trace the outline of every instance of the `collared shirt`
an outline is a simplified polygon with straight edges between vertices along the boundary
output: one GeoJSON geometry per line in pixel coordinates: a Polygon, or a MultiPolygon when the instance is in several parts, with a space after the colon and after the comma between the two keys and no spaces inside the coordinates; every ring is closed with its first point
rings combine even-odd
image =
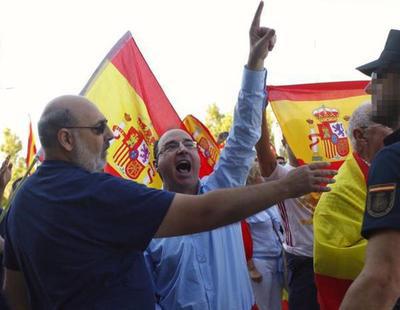
{"type": "Polygon", "coordinates": [[[364,220],[361,233],[367,240],[374,231],[385,229],[400,229],[400,130],[397,130],[384,139],[385,147],[376,155],[371,164],[368,177],[368,186],[366,206],[364,216],[364,220]]]}
{"type": "MultiPolygon", "coordinates": [[[[247,270],[241,232],[240,222],[211,231],[180,237],[153,240],[145,253],[149,267],[153,276],[155,288],[159,299],[159,305],[164,309],[207,310],[250,310],[254,303],[254,299],[247,270]]],[[[254,146],[260,138],[261,132],[261,118],[266,99],[265,94],[265,83],[266,71],[252,71],[245,69],[239,99],[235,108],[234,121],[227,142],[213,173],[200,181],[199,193],[203,193],[220,188],[243,186],[255,156],[254,146]]]]}
{"type": "Polygon", "coordinates": [[[281,223],[280,216],[278,211],[277,206],[273,206],[254,215],[246,219],[249,224],[252,238],[253,242],[253,258],[265,259],[270,258],[276,258],[281,257],[282,253],[282,245],[279,234],[280,234],[280,227],[281,223]]]}
{"type": "Polygon", "coordinates": [[[98,309],[123,309],[154,310],[155,300],[151,282],[145,266],[143,252],[159,227],[174,197],[173,193],[151,189],[137,183],[103,173],[90,173],[75,165],[60,161],[45,161],[32,176],[27,179],[17,193],[7,216],[5,246],[5,264],[6,268],[23,272],[29,294],[31,309],[98,309]]]}

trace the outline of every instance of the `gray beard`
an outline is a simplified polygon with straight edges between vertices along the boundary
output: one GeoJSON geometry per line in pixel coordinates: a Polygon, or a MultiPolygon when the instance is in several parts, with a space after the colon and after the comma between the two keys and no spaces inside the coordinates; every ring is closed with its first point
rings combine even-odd
{"type": "Polygon", "coordinates": [[[78,137],[77,141],[74,154],[74,163],[86,170],[92,173],[95,172],[102,172],[106,163],[105,154],[105,152],[100,154],[96,156],[89,151],[88,148],[84,147],[82,142],[81,144],[81,140],[78,137]]]}

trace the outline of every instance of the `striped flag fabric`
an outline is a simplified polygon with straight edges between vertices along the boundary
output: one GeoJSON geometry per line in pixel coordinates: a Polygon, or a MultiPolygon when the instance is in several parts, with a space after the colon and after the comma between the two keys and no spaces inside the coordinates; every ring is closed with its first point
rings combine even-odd
{"type": "Polygon", "coordinates": [[[215,165],[219,158],[220,154],[220,148],[214,137],[206,126],[202,122],[192,115],[187,115],[183,120],[185,127],[188,132],[198,144],[199,153],[201,162],[200,177],[208,175],[213,171],[215,165]]]}
{"type": "Polygon", "coordinates": [[[182,128],[182,123],[145,60],[131,34],[127,32],[116,44],[101,63],[81,92],[81,94],[92,101],[106,117],[115,137],[110,146],[105,171],[115,175],[142,183],[154,188],[161,188],[162,183],[154,165],[153,147],[156,140],[166,131],[173,128],[182,128]]]}
{"type": "MultiPolygon", "coordinates": [[[[27,152],[25,161],[26,163],[26,168],[28,169],[30,167],[34,160],[35,156],[37,152],[35,139],[32,127],[32,123],[30,119],[29,124],[29,130],[27,148],[27,152]]],[[[32,168],[31,172],[35,171],[32,168]]]]}
{"type": "Polygon", "coordinates": [[[361,104],[370,100],[370,96],[365,93],[365,88],[369,81],[348,81],[346,82],[338,82],[276,86],[267,86],[268,94],[272,109],[280,125],[283,134],[300,164],[316,161],[326,161],[331,162],[332,168],[337,169],[346,158],[352,152],[347,133],[348,122],[353,111],[361,104]]]}

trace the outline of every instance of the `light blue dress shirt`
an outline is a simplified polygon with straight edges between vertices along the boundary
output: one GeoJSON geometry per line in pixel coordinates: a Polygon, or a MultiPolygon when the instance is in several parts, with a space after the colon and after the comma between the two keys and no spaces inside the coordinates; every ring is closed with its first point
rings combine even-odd
{"type": "MultiPolygon", "coordinates": [[[[162,309],[209,310],[250,310],[254,303],[254,299],[246,265],[240,222],[207,232],[177,237],[153,239],[145,252],[146,261],[154,283],[156,293],[159,298],[158,304],[162,309]]],[[[260,71],[252,71],[245,68],[243,73],[242,88],[240,92],[234,114],[234,121],[225,146],[212,174],[199,181],[199,193],[203,193],[220,188],[243,186],[255,157],[254,147],[261,135],[261,129],[262,115],[266,100],[265,86],[266,70],[260,71]]]]}
{"type": "Polygon", "coordinates": [[[272,258],[278,258],[282,257],[282,238],[280,230],[281,220],[276,206],[273,206],[254,215],[246,219],[246,222],[250,225],[250,229],[253,242],[253,258],[265,259],[272,258]]]}

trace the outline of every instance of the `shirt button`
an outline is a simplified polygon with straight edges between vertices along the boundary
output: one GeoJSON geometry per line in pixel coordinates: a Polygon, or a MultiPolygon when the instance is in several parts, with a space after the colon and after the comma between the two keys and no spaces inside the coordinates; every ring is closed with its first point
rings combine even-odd
{"type": "Polygon", "coordinates": [[[201,263],[205,263],[206,261],[206,257],[203,255],[198,255],[198,257],[197,257],[199,262],[201,263]]]}

